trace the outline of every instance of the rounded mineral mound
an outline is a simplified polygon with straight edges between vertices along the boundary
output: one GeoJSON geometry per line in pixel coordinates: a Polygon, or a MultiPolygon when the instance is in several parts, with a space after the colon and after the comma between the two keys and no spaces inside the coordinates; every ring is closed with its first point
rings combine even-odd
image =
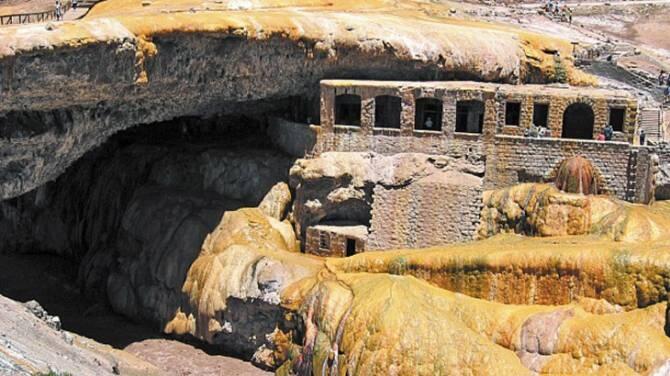
{"type": "Polygon", "coordinates": [[[598,194],[598,186],[594,169],[590,161],[580,156],[575,156],[562,161],[557,173],[555,183],[556,187],[561,190],[568,193],[593,194],[598,194]]]}

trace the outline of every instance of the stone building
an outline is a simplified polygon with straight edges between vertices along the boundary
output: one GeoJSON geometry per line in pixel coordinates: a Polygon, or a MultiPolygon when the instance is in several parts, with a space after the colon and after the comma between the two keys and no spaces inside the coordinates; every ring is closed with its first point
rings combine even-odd
{"type": "Polygon", "coordinates": [[[484,167],[480,186],[450,182],[442,185],[418,185],[406,193],[375,188],[367,249],[427,246],[471,239],[475,232],[477,219],[458,220],[466,213],[463,207],[478,214],[479,201],[468,202],[456,208],[450,203],[461,192],[469,192],[463,197],[472,197],[484,189],[496,189],[524,182],[550,181],[563,159],[579,155],[591,161],[602,184],[601,190],[626,201],[646,203],[653,199],[654,187],[653,149],[638,145],[637,135],[639,112],[637,99],[626,91],[548,85],[511,85],[473,82],[412,82],[328,80],[321,82],[321,121],[311,155],[327,152],[374,152],[386,155],[402,153],[423,153],[480,162],[484,167]],[[419,222],[434,222],[428,227],[436,232],[430,238],[412,239],[408,229],[416,229],[415,223],[380,223],[378,218],[389,218],[384,213],[398,211],[397,207],[411,208],[393,217],[400,221],[419,216],[419,222]],[[609,123],[615,130],[611,141],[596,141],[609,123]],[[402,226],[404,234],[393,231],[402,226]],[[438,214],[450,211],[456,215],[438,214]],[[424,201],[425,191],[430,193],[424,201]]]}
{"type": "Polygon", "coordinates": [[[325,224],[309,227],[306,233],[306,243],[305,247],[308,252],[314,254],[321,256],[342,257],[348,257],[364,251],[368,235],[368,226],[348,223],[333,223],[331,224],[325,224]]]}
{"type": "Polygon", "coordinates": [[[605,183],[605,190],[621,199],[636,202],[647,202],[653,197],[647,176],[651,158],[649,148],[637,145],[638,101],[626,91],[544,85],[512,85],[466,82],[404,82],[327,80],[321,83],[321,127],[315,151],[371,151],[387,154],[414,152],[478,158],[486,161],[485,189],[499,188],[522,182],[548,180],[562,160],[579,154],[593,162],[605,183]],[[614,127],[613,140],[605,142],[595,140],[609,123],[614,127]],[[533,124],[545,131],[544,137],[523,137],[533,124]]]}

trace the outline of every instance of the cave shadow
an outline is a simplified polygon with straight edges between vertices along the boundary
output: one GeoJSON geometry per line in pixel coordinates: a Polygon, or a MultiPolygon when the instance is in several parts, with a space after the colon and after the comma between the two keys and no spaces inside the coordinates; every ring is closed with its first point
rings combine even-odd
{"type": "Polygon", "coordinates": [[[63,329],[116,348],[122,349],[133,343],[149,339],[167,338],[156,328],[142,323],[134,322],[123,316],[115,313],[106,304],[86,299],[77,284],[77,275],[78,265],[74,262],[59,256],[39,254],[0,254],[0,294],[19,302],[35,300],[51,315],[59,316],[63,329]]]}

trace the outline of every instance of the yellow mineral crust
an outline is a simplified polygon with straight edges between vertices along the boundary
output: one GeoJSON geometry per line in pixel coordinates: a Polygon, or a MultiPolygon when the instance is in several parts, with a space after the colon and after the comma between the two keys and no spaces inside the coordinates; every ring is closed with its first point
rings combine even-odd
{"type": "Polygon", "coordinates": [[[206,238],[200,254],[189,270],[183,289],[190,301],[190,308],[196,321],[182,312],[177,312],[174,319],[166,325],[165,332],[173,332],[182,334],[186,332],[194,333],[202,338],[209,339],[216,331],[211,321],[220,317],[220,312],[225,311],[228,298],[233,297],[241,299],[253,298],[279,301],[279,295],[260,291],[259,286],[265,281],[279,281],[287,285],[313,275],[322,267],[322,261],[314,257],[306,257],[295,253],[297,245],[290,225],[286,222],[280,222],[263,214],[255,207],[225,213],[220,225],[206,238]]]}
{"type": "MultiPolygon", "coordinates": [[[[662,374],[670,368],[670,341],[664,332],[667,293],[665,289],[670,263],[667,236],[652,242],[626,243],[595,235],[531,238],[506,234],[473,243],[423,250],[404,250],[366,253],[344,259],[324,259],[296,253],[289,224],[265,216],[259,209],[243,209],[226,213],[220,225],[207,237],[200,255],[191,268],[183,289],[190,299],[190,305],[177,313],[166,329],[181,333],[190,332],[210,342],[232,316],[222,317],[229,298],[262,300],[302,314],[305,340],[297,344],[291,335],[275,329],[272,346],[263,348],[264,354],[276,364],[286,361],[277,373],[352,375],[387,374],[406,375],[469,374],[523,375],[528,374],[662,374]],[[268,280],[278,282],[278,291],[262,290],[268,280]]],[[[669,206],[657,204],[647,210],[661,215],[669,206]]]]}
{"type": "MultiPolygon", "coordinates": [[[[83,20],[59,23],[54,30],[48,30],[42,25],[0,28],[0,58],[44,48],[77,47],[82,45],[136,37],[150,41],[154,36],[178,33],[217,33],[260,40],[276,37],[287,38],[298,43],[307,42],[314,44],[315,51],[336,58],[338,48],[358,48],[373,56],[389,50],[399,59],[435,64],[439,70],[476,73],[485,79],[497,80],[501,77],[550,77],[554,68],[554,52],[559,51],[563,57],[570,81],[574,84],[592,84],[593,79],[575,69],[572,64],[570,42],[556,38],[529,33],[508,25],[499,25],[445,16],[450,8],[450,3],[433,4],[428,2],[375,0],[362,2],[349,1],[295,0],[232,0],[212,1],[200,0],[158,1],[136,0],[107,0],[97,5],[83,20]]],[[[145,80],[140,74],[139,84],[145,80]]]]}
{"type": "Polygon", "coordinates": [[[552,184],[521,184],[507,188],[485,192],[483,199],[484,206],[481,213],[481,221],[478,233],[479,238],[485,238],[502,232],[521,233],[538,236],[550,236],[596,234],[607,236],[614,240],[635,243],[643,241],[652,241],[670,238],[670,205],[661,203],[651,206],[627,203],[607,196],[572,194],[558,191],[552,184]]]}
{"type": "MultiPolygon", "coordinates": [[[[666,367],[670,358],[670,341],[663,332],[665,303],[630,312],[600,315],[588,313],[578,304],[554,307],[507,305],[480,300],[437,288],[413,277],[360,273],[338,273],[319,282],[304,300],[307,317],[312,319],[306,326],[314,325],[319,331],[312,336],[307,335],[301,356],[295,358],[291,367],[306,370],[300,362],[311,357],[306,352],[313,346],[311,368],[314,374],[323,374],[321,370],[330,369],[330,374],[351,375],[393,374],[402,375],[468,374],[523,375],[533,371],[542,374],[626,373],[643,374],[666,367]],[[334,363],[333,355],[342,353],[334,363]]],[[[279,374],[288,371],[288,364],[279,374]]]]}
{"type": "Polygon", "coordinates": [[[645,306],[666,300],[668,282],[670,275],[670,242],[666,239],[634,243],[620,243],[604,238],[591,235],[534,238],[504,234],[485,240],[465,244],[420,250],[404,250],[366,253],[344,259],[327,259],[327,265],[331,270],[341,272],[369,272],[413,275],[446,289],[485,299],[514,304],[566,304],[580,297],[604,299],[611,303],[630,309],[645,306]]]}

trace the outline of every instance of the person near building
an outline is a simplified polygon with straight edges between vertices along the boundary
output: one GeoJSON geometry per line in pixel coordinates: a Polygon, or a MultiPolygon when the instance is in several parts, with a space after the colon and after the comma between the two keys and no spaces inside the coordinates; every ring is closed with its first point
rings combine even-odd
{"type": "Polygon", "coordinates": [[[573,13],[572,9],[566,5],[565,8],[566,17],[569,24],[570,25],[572,25],[573,13]]]}
{"type": "Polygon", "coordinates": [[[644,129],[640,130],[639,137],[640,145],[646,145],[646,135],[644,129]]]}
{"type": "Polygon", "coordinates": [[[614,132],[614,130],[611,124],[608,124],[604,129],[604,136],[606,141],[608,141],[612,140],[614,132]]]}
{"type": "Polygon", "coordinates": [[[431,117],[429,115],[426,120],[424,124],[424,128],[427,129],[432,130],[433,128],[433,122],[431,117]]]}
{"type": "Polygon", "coordinates": [[[72,7],[75,11],[77,9],[78,1],[79,0],[72,0],[72,7]]]}
{"type": "Polygon", "coordinates": [[[659,85],[662,86],[666,83],[666,74],[665,70],[661,70],[659,75],[658,78],[659,85]]]}
{"type": "Polygon", "coordinates": [[[600,132],[602,133],[599,133],[596,137],[596,141],[605,141],[605,137],[604,133],[600,132]]]}

